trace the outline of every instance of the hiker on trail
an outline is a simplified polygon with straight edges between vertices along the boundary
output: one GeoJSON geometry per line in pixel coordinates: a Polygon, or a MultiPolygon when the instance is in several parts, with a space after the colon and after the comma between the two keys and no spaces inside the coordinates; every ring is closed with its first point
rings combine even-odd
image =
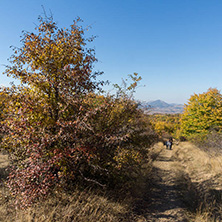
{"type": "Polygon", "coordinates": [[[169,149],[172,150],[173,140],[172,136],[171,138],[170,136],[168,143],[169,149]]]}
{"type": "Polygon", "coordinates": [[[166,147],[166,149],[170,149],[171,151],[173,143],[173,138],[171,137],[170,136],[169,140],[163,142],[163,143],[166,147]]]}

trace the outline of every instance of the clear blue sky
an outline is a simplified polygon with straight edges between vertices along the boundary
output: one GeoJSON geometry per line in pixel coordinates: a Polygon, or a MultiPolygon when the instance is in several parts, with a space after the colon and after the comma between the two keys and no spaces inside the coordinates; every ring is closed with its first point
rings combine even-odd
{"type": "Polygon", "coordinates": [[[38,15],[42,15],[43,11],[41,5],[43,5],[47,13],[51,10],[53,16],[59,27],[68,27],[76,17],[80,17],[84,20],[84,24],[93,26],[89,33],[98,37],[93,44],[96,51],[96,55],[99,60],[95,67],[97,70],[104,71],[103,79],[107,79],[114,83],[120,83],[122,78],[126,78],[128,74],[136,72],[140,74],[143,79],[141,84],[146,86],[138,89],[136,95],[136,99],[148,101],[159,99],[172,103],[186,103],[192,94],[205,92],[209,87],[215,87],[222,90],[222,0],[216,0],[105,0],[11,0],[0,0],[0,25],[1,29],[0,38],[0,85],[6,85],[13,80],[2,74],[4,67],[2,64],[7,64],[7,60],[12,53],[9,45],[20,46],[20,38],[22,30],[33,31],[37,20],[38,15]]]}

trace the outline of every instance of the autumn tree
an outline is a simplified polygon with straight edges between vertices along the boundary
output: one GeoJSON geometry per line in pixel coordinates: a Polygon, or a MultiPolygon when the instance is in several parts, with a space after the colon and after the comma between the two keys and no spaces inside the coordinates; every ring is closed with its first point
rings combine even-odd
{"type": "Polygon", "coordinates": [[[201,94],[195,94],[191,96],[188,102],[189,103],[185,105],[185,110],[181,118],[181,135],[187,137],[206,136],[209,132],[209,131],[213,129],[217,131],[221,131],[222,129],[222,96],[220,92],[216,89],[211,87],[208,91],[201,94]]]}
{"type": "Polygon", "coordinates": [[[160,114],[157,114],[153,115],[149,115],[151,123],[154,129],[157,133],[157,134],[161,136],[166,135],[170,135],[174,137],[177,137],[176,133],[179,128],[180,114],[164,114],[166,115],[160,114]]]}
{"type": "MultiPolygon", "coordinates": [[[[85,30],[79,25],[80,19],[76,20],[69,28],[58,28],[52,18],[45,18],[39,17],[39,24],[34,32],[24,32],[21,41],[21,48],[13,48],[14,53],[10,59],[11,65],[7,66],[5,73],[21,82],[19,86],[14,85],[1,89],[1,94],[7,95],[10,99],[3,113],[2,131],[4,136],[2,140],[1,147],[9,152],[11,161],[13,166],[9,178],[8,184],[11,194],[15,196],[19,205],[23,207],[27,207],[39,198],[44,198],[56,187],[60,189],[68,188],[77,183],[90,183],[104,187],[110,184],[116,183],[124,178],[128,179],[135,166],[145,159],[145,153],[142,147],[147,141],[142,134],[146,127],[141,117],[142,113],[138,108],[138,104],[127,96],[126,92],[120,96],[103,95],[99,93],[103,82],[97,80],[98,72],[93,72],[93,65],[96,61],[94,50],[86,47],[93,38],[88,39],[84,37],[85,30]]],[[[137,75],[131,75],[132,83],[125,88],[132,92],[141,78],[137,75]]]]}
{"type": "Polygon", "coordinates": [[[64,178],[74,179],[74,174],[80,174],[79,168],[82,162],[89,160],[93,154],[93,147],[86,146],[81,140],[81,133],[89,127],[86,122],[87,116],[92,115],[93,111],[88,108],[90,104],[84,103],[86,95],[100,89],[101,82],[96,81],[96,77],[101,73],[91,71],[96,60],[93,49],[86,49],[86,43],[92,41],[94,38],[86,39],[84,35],[85,30],[79,25],[80,19],[77,19],[69,28],[59,29],[52,18],[45,18],[39,17],[39,24],[35,32],[23,32],[20,48],[13,47],[14,53],[10,59],[11,65],[7,66],[5,74],[21,81],[21,85],[7,88],[2,88],[2,95],[7,94],[11,98],[10,102],[5,110],[4,123],[2,129],[5,135],[1,146],[9,152],[12,162],[15,166],[10,175],[9,185],[13,194],[20,193],[20,200],[24,202],[24,205],[32,202],[36,197],[45,195],[57,182],[60,176],[64,178]]]}

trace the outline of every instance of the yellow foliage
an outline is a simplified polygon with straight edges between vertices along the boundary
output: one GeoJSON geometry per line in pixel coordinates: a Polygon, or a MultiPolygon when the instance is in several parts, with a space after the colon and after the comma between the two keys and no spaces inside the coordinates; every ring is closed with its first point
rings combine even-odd
{"type": "Polygon", "coordinates": [[[185,107],[185,111],[184,112],[181,119],[181,132],[182,136],[189,136],[187,137],[198,135],[207,135],[210,130],[214,129],[218,131],[222,131],[222,96],[218,90],[214,88],[210,88],[208,91],[201,94],[195,94],[191,96],[188,102],[185,107]]]}
{"type": "Polygon", "coordinates": [[[141,153],[135,150],[131,150],[118,147],[117,150],[116,154],[113,159],[117,162],[116,168],[119,169],[123,168],[124,166],[129,165],[139,164],[141,163],[143,159],[141,153]]]}
{"type": "Polygon", "coordinates": [[[150,115],[150,117],[151,123],[153,127],[157,134],[162,135],[165,133],[171,134],[172,135],[176,137],[176,133],[178,130],[180,126],[180,115],[178,114],[168,114],[164,115],[160,114],[155,114],[157,115],[150,115]]]}

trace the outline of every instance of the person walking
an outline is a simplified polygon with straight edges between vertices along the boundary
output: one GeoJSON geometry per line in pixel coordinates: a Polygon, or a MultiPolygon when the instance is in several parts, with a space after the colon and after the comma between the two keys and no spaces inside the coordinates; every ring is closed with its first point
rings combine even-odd
{"type": "Polygon", "coordinates": [[[169,141],[169,149],[172,150],[173,140],[172,136],[171,138],[170,136],[168,143],[169,141]]]}

